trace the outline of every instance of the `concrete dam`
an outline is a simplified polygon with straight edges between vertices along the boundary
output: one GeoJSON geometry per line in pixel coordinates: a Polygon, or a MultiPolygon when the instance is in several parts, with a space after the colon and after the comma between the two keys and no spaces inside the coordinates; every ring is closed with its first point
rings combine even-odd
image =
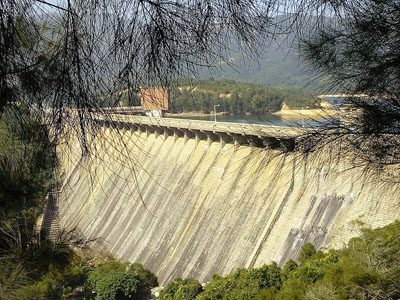
{"type": "Polygon", "coordinates": [[[282,265],[290,258],[295,258],[304,243],[311,242],[317,247],[339,247],[359,233],[356,220],[374,228],[382,226],[400,218],[399,199],[399,184],[380,184],[380,174],[362,172],[356,168],[349,168],[350,164],[345,158],[340,160],[329,159],[331,149],[306,156],[290,151],[293,138],[299,129],[166,119],[157,120],[146,117],[120,116],[113,127],[107,120],[98,118],[99,127],[89,143],[91,157],[79,156],[80,145],[73,135],[58,147],[62,164],[63,182],[58,201],[61,228],[78,228],[86,238],[99,238],[101,246],[122,260],[141,263],[157,275],[162,286],[176,277],[195,278],[202,282],[208,282],[214,274],[228,274],[240,267],[252,267],[275,261],[282,265]]]}

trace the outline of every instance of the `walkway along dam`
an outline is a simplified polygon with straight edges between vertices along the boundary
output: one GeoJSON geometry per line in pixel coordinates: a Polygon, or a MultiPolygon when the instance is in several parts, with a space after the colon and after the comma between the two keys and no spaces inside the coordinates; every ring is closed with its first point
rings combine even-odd
{"type": "Polygon", "coordinates": [[[329,159],[332,149],[305,156],[292,151],[295,136],[302,129],[187,120],[161,119],[125,115],[116,117],[113,123],[99,117],[95,118],[99,128],[90,141],[91,157],[79,156],[80,145],[73,133],[58,148],[62,165],[63,183],[58,199],[60,226],[67,228],[77,227],[86,238],[100,238],[102,246],[122,260],[141,263],[157,275],[161,285],[177,277],[191,277],[206,283],[214,273],[227,274],[239,267],[252,267],[275,261],[281,265],[290,258],[296,257],[304,243],[311,242],[317,247],[339,247],[359,233],[356,220],[372,227],[382,226],[400,218],[399,199],[399,184],[382,184],[381,175],[355,168],[345,158],[338,160],[329,159]]]}

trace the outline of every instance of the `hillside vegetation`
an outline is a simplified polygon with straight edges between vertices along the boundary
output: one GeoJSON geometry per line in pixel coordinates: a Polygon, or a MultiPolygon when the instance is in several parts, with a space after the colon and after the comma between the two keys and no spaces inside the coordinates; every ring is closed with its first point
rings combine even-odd
{"type": "Polygon", "coordinates": [[[313,107],[318,99],[312,93],[298,89],[283,87],[269,87],[230,80],[220,80],[216,81],[212,80],[198,81],[183,81],[176,89],[171,92],[171,110],[175,112],[194,111],[208,113],[214,110],[214,106],[219,104],[218,111],[233,113],[245,113],[243,112],[255,113],[279,111],[284,101],[291,109],[299,109],[306,106],[313,107]]]}
{"type": "Polygon", "coordinates": [[[308,70],[299,53],[295,46],[297,44],[285,41],[283,36],[280,44],[276,43],[267,50],[256,60],[252,60],[246,59],[240,51],[233,51],[229,60],[229,64],[222,62],[217,69],[210,70],[205,68],[200,71],[200,79],[209,79],[210,77],[216,80],[232,80],[257,84],[267,86],[282,86],[298,88],[304,88],[311,91],[317,89],[322,85],[319,81],[315,79],[316,76],[308,70]]]}
{"type": "MultiPolygon", "coordinates": [[[[323,77],[309,66],[300,47],[300,42],[297,35],[288,30],[288,33],[276,35],[274,40],[267,45],[260,44],[255,50],[258,55],[249,57],[243,51],[242,45],[238,44],[234,39],[230,39],[229,46],[230,51],[228,58],[219,62],[216,67],[212,68],[202,67],[200,70],[199,78],[203,80],[211,78],[218,80],[232,80],[257,84],[265,86],[283,86],[295,88],[303,88],[310,91],[314,91],[324,88],[323,77]]],[[[322,22],[335,26],[334,20],[330,18],[318,19],[314,19],[310,18],[308,24],[302,24],[304,32],[312,36],[315,29],[316,22],[322,22]]],[[[296,19],[296,15],[284,14],[276,17],[276,22],[283,28],[289,28],[296,19]]],[[[274,27],[269,30],[273,31],[274,27]]]]}

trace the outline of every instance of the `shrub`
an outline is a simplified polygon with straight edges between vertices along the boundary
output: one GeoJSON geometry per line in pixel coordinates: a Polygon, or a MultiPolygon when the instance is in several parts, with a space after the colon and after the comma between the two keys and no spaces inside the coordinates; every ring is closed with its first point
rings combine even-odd
{"type": "Polygon", "coordinates": [[[239,269],[234,273],[225,277],[214,276],[212,281],[206,287],[204,292],[199,295],[196,299],[201,300],[221,299],[232,300],[236,299],[237,300],[253,299],[263,290],[273,287],[280,290],[281,284],[281,269],[274,263],[270,265],[265,265],[259,268],[250,269],[239,269]]]}
{"type": "Polygon", "coordinates": [[[116,270],[115,270],[101,274],[90,274],[88,279],[90,283],[94,288],[97,295],[97,300],[114,300],[131,299],[136,294],[139,284],[139,280],[133,275],[127,273],[116,270]]]}
{"type": "Polygon", "coordinates": [[[184,279],[178,278],[170,283],[161,291],[160,296],[156,299],[163,300],[194,300],[203,290],[202,286],[197,280],[191,279],[184,279]]]}
{"type": "Polygon", "coordinates": [[[310,243],[305,243],[307,244],[304,244],[301,250],[298,260],[301,263],[303,263],[313,256],[315,253],[316,255],[316,250],[314,246],[310,243]]]}
{"type": "Polygon", "coordinates": [[[98,300],[109,300],[132,299],[143,299],[147,298],[150,293],[150,289],[158,285],[157,277],[148,270],[144,268],[141,264],[137,264],[123,263],[112,258],[108,258],[108,260],[99,264],[89,272],[87,283],[87,289],[90,292],[85,296],[92,299],[94,295],[91,295],[91,290],[95,291],[98,300]]]}
{"type": "Polygon", "coordinates": [[[142,299],[149,299],[149,297],[151,289],[158,286],[158,280],[156,276],[148,270],[143,267],[144,266],[138,263],[134,263],[128,267],[127,273],[132,275],[139,280],[139,282],[137,294],[137,298],[142,299]]]}

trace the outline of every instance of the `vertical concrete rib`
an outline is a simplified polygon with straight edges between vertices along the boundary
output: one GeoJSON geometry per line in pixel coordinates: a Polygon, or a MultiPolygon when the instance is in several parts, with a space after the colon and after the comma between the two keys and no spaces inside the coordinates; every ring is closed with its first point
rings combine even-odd
{"type": "Polygon", "coordinates": [[[292,194],[295,182],[295,176],[296,160],[294,156],[293,160],[292,175],[290,186],[289,186],[287,191],[278,208],[275,213],[273,218],[256,249],[256,251],[254,255],[251,260],[250,265],[249,263],[248,268],[252,268],[254,267],[263,247],[265,244],[271,232],[275,226],[280,217],[281,217],[282,211],[284,207],[287,203],[290,196],[292,194]]]}

